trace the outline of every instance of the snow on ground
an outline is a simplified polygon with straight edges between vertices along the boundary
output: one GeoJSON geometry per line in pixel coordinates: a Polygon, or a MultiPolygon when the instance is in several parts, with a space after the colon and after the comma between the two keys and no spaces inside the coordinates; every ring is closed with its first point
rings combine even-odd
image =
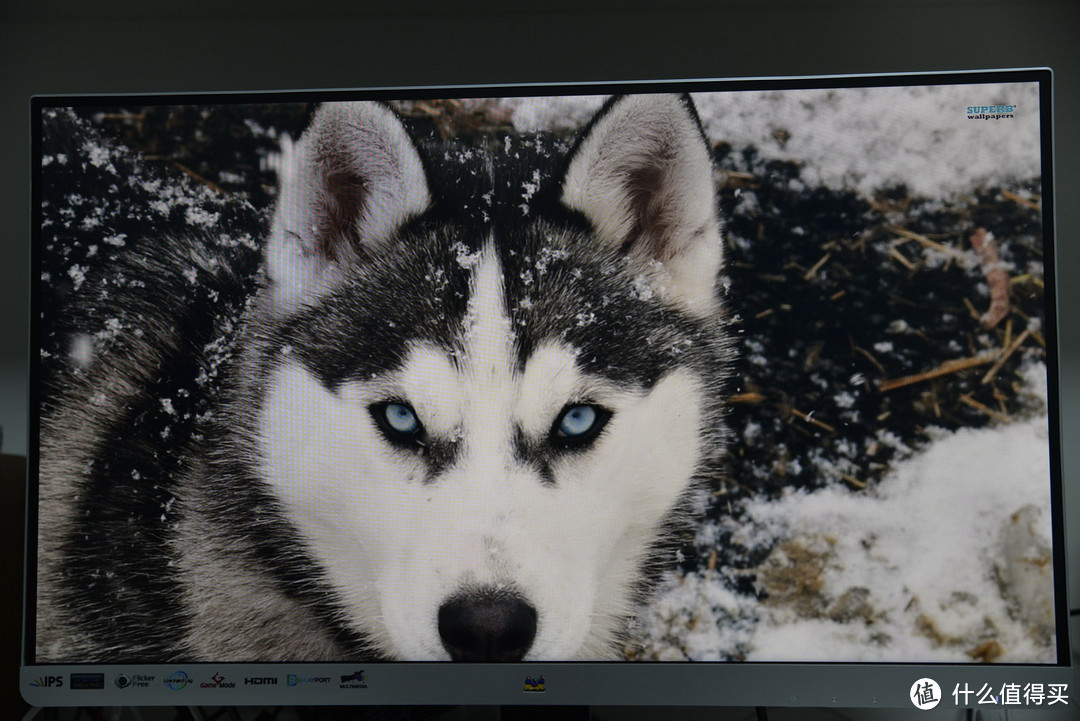
{"type": "MultiPolygon", "coordinates": [[[[766,157],[794,161],[803,166],[802,181],[857,189],[867,195],[879,188],[904,182],[912,194],[939,197],[966,191],[984,182],[1040,176],[1038,86],[1033,83],[698,93],[693,96],[707,134],[712,141],[729,143],[737,150],[752,144],[766,157]],[[968,120],[967,106],[1015,105],[1014,117],[996,120],[968,120]]],[[[501,102],[518,130],[569,130],[583,126],[605,99],[597,96],[509,98],[501,102]]]]}
{"type": "MultiPolygon", "coordinates": [[[[751,661],[1055,662],[1047,415],[1037,414],[1028,419],[989,428],[943,432],[923,450],[898,463],[878,486],[860,494],[835,485],[774,500],[754,499],[748,503],[749,519],[733,540],[748,546],[774,549],[757,570],[757,584],[770,593],[765,601],[734,594],[716,571],[671,578],[641,623],[647,640],[644,656],[668,660],[716,660],[722,653],[737,654],[751,661]]],[[[1045,399],[1045,365],[1033,363],[1026,370],[1027,389],[1045,399]]]]}

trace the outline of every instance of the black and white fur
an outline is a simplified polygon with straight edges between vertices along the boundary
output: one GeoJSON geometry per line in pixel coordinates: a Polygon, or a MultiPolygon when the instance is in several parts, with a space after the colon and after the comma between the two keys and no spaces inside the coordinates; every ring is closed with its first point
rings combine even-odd
{"type": "Polygon", "coordinates": [[[638,95],[611,99],[568,150],[545,138],[512,136],[472,147],[413,136],[389,107],[367,101],[324,105],[283,164],[280,193],[255,289],[198,237],[140,245],[123,263],[152,282],[86,302],[138,306],[141,328],[121,343],[84,352],[46,407],[41,456],[37,661],[508,660],[616,659],[627,627],[657,571],[669,563],[671,532],[687,519],[703,481],[716,474],[724,448],[723,402],[731,352],[718,287],[722,250],[709,149],[688,96],[638,95]],[[153,421],[179,389],[202,396],[188,434],[169,433],[153,421]],[[197,314],[183,298],[193,271],[201,285],[238,309],[236,316],[197,314]],[[593,422],[581,436],[563,434],[563,421],[574,408],[593,422]],[[411,436],[387,423],[392,412],[410,429],[411,436]]]}

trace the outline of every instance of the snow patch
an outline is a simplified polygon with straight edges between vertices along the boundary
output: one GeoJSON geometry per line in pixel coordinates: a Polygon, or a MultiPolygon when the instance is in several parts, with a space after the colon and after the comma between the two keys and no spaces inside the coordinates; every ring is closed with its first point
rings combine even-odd
{"type": "MultiPolygon", "coordinates": [[[[1048,423],[1044,412],[1029,418],[988,428],[936,431],[930,445],[899,462],[877,486],[858,493],[836,484],[812,492],[796,491],[777,499],[753,498],[746,503],[747,520],[733,532],[733,542],[770,552],[755,572],[761,599],[731,594],[728,580],[715,571],[669,577],[659,597],[641,620],[646,658],[710,660],[718,654],[754,661],[859,661],[1055,663],[1048,423]]],[[[1028,391],[1046,401],[1046,368],[1033,362],[1023,370],[1028,391]]]]}
{"type": "MultiPolygon", "coordinates": [[[[738,91],[691,93],[709,140],[727,143],[737,150],[753,145],[764,158],[798,162],[804,184],[856,189],[865,194],[893,185],[904,183],[913,195],[944,197],[967,191],[978,184],[1040,176],[1039,96],[1036,82],[876,88],[738,91]],[[965,109],[970,105],[1014,104],[1016,117],[995,121],[969,120],[965,109]]],[[[518,131],[570,132],[584,126],[606,99],[598,96],[504,98],[498,102],[518,131]]]]}

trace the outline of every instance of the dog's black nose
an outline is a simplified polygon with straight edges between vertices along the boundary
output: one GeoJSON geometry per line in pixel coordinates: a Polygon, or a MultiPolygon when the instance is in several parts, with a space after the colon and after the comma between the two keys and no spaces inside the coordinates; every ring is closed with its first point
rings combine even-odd
{"type": "Polygon", "coordinates": [[[521,660],[531,647],[536,634],[537,616],[535,609],[516,593],[493,589],[482,589],[452,597],[438,609],[438,628],[444,646],[454,661],[488,662],[521,660]]]}

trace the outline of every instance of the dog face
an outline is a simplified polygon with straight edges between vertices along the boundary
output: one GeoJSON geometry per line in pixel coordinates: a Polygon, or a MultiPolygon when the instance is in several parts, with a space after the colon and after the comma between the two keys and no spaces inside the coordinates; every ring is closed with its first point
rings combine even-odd
{"type": "Polygon", "coordinates": [[[418,145],[387,107],[364,103],[323,106],[288,161],[267,252],[268,285],[264,305],[266,387],[255,414],[256,474],[277,499],[325,578],[343,621],[386,657],[405,660],[562,660],[611,658],[672,525],[683,515],[699,479],[713,470],[724,445],[720,402],[729,355],[716,288],[722,253],[708,150],[688,98],[632,95],[609,102],[563,159],[532,139],[514,139],[480,150],[418,145]]]}

